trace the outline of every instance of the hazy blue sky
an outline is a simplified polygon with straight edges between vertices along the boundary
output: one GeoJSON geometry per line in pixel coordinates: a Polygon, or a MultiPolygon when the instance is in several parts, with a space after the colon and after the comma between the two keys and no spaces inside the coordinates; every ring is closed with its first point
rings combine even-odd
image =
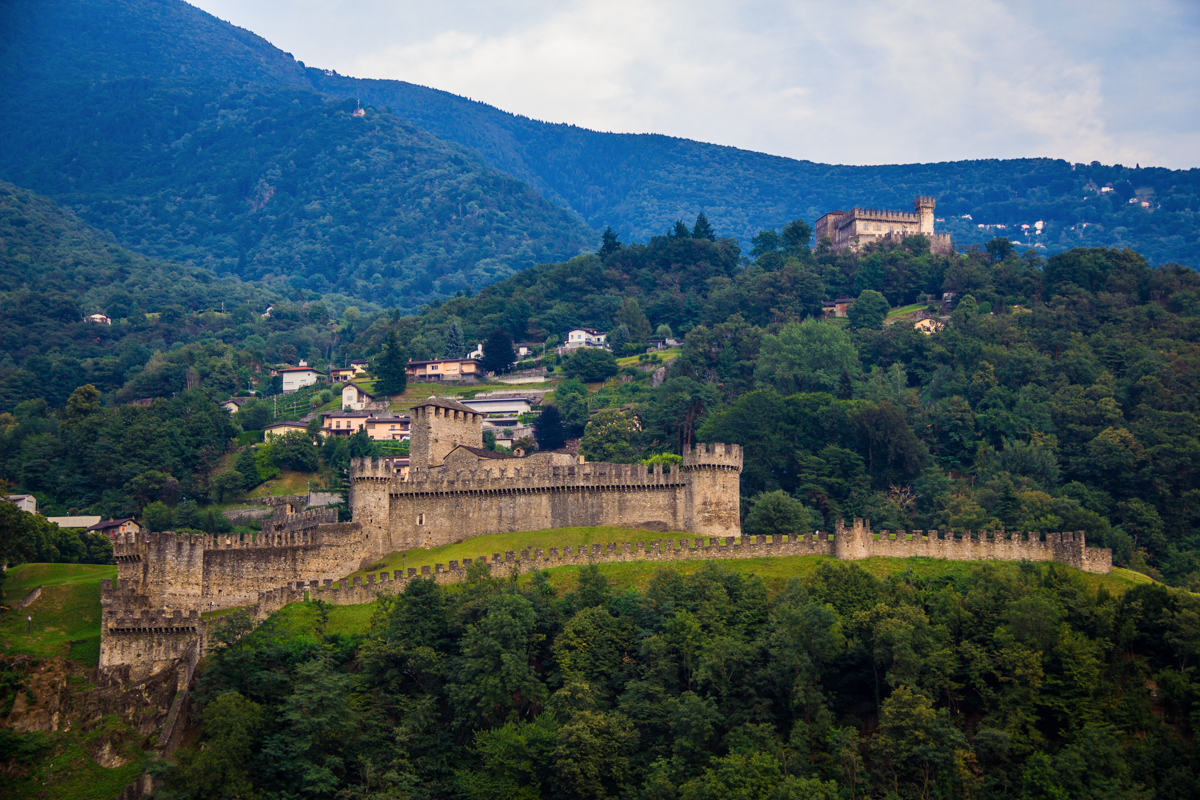
{"type": "Polygon", "coordinates": [[[1035,156],[1184,168],[1200,166],[1200,0],[1049,0],[900,0],[869,2],[674,2],[667,0],[534,0],[525,3],[374,0],[192,0],[195,6],[256,33],[308,64],[359,77],[400,79],[453,92],[529,117],[616,132],[655,132],[822,162],[868,164],[1035,156]]]}

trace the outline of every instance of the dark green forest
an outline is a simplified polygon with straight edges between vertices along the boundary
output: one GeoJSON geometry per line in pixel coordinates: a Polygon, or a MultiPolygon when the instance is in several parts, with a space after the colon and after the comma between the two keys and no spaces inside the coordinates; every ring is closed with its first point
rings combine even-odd
{"type": "Polygon", "coordinates": [[[309,89],[250,82],[255,74],[229,84],[179,68],[165,72],[127,56],[144,50],[133,44],[117,65],[105,61],[114,51],[93,48],[96,16],[120,5],[70,4],[70,11],[58,16],[47,6],[8,8],[5,103],[0,132],[7,144],[0,154],[0,174],[16,184],[49,196],[142,254],[299,289],[345,293],[384,305],[413,309],[430,298],[480,287],[536,263],[561,259],[594,247],[596,235],[572,214],[547,202],[528,186],[486,166],[473,152],[430,136],[381,109],[370,108],[364,117],[353,117],[354,102],[332,100],[309,89]]]}
{"type": "Polygon", "coordinates": [[[974,567],[959,577],[876,579],[859,567],[828,563],[770,593],[765,581],[708,564],[691,576],[664,567],[644,590],[612,588],[597,566],[582,568],[574,590],[557,593],[543,572],[519,583],[474,567],[469,582],[449,587],[414,579],[400,595],[381,598],[365,635],[325,634],[324,609],[307,605],[276,616],[246,636],[247,619],[228,618],[198,689],[203,748],[179,752],[175,766],[161,765],[164,798],[256,797],[467,798],[653,798],[657,800],[833,800],[837,798],[1191,798],[1200,788],[1195,738],[1200,685],[1195,678],[1200,608],[1195,596],[1147,584],[1119,596],[1086,588],[1066,569],[974,567]]]}

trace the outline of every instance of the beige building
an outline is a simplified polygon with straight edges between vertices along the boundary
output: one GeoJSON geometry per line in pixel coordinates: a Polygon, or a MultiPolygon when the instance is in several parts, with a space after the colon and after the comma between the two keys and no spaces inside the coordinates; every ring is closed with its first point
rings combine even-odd
{"type": "Polygon", "coordinates": [[[92,533],[100,533],[107,536],[111,539],[120,534],[136,534],[141,532],[141,528],[139,524],[135,522],[133,518],[116,519],[110,518],[109,520],[99,522],[87,528],[87,532],[92,533]]]}
{"type": "Polygon", "coordinates": [[[373,416],[368,418],[366,422],[366,429],[369,437],[376,441],[403,441],[410,438],[410,417],[406,414],[396,416],[373,416]]]}
{"type": "Polygon", "coordinates": [[[264,430],[264,439],[268,440],[272,438],[294,432],[306,432],[306,426],[304,423],[292,421],[283,421],[267,426],[264,430]]]}
{"type": "Polygon", "coordinates": [[[36,513],[37,509],[37,504],[36,499],[33,495],[23,494],[15,494],[11,495],[7,495],[7,500],[15,504],[22,511],[29,513],[36,513]]]}
{"type": "Polygon", "coordinates": [[[313,385],[317,382],[321,375],[318,371],[301,362],[299,366],[287,368],[279,371],[282,378],[282,393],[286,394],[295,392],[306,386],[313,385]]]}
{"type": "Polygon", "coordinates": [[[815,231],[817,243],[827,239],[834,248],[857,250],[864,245],[876,242],[901,242],[906,236],[922,235],[929,239],[932,251],[941,254],[949,253],[952,249],[949,235],[934,233],[934,209],[937,201],[931,197],[916,197],[914,201],[914,209],[912,213],[888,210],[855,208],[848,212],[839,210],[827,213],[817,220],[815,231]]]}
{"type": "Polygon", "coordinates": [[[341,411],[339,412],[325,412],[321,414],[323,422],[322,427],[322,433],[327,436],[350,436],[366,428],[367,420],[371,416],[369,412],[361,411],[341,411]]]}
{"type": "Polygon", "coordinates": [[[408,377],[420,381],[450,381],[475,380],[482,376],[482,372],[477,361],[471,358],[462,359],[443,359],[428,361],[416,361],[410,360],[406,367],[408,377]]]}
{"type": "Polygon", "coordinates": [[[376,400],[376,396],[369,393],[363,388],[352,381],[344,386],[342,390],[342,408],[350,410],[361,411],[376,400]]]}

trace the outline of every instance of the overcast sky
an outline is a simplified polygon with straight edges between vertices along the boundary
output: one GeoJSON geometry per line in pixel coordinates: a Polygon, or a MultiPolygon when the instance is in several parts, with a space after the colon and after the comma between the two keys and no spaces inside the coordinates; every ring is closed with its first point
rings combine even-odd
{"type": "Polygon", "coordinates": [[[1049,0],[899,0],[819,2],[722,2],[652,0],[532,0],[513,3],[448,0],[190,0],[198,7],[264,37],[307,64],[358,77],[399,79],[452,92],[536,119],[573,124],[602,131],[661,133],[820,162],[870,164],[1045,156],[1080,161],[1188,168],[1200,166],[1200,2],[1196,0],[1049,0]]]}

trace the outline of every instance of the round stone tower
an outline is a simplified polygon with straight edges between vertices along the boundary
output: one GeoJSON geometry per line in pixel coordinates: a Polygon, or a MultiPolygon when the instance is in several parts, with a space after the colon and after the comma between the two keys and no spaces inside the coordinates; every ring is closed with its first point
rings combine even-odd
{"type": "Polygon", "coordinates": [[[736,444],[699,444],[683,456],[682,471],[686,483],[684,519],[686,530],[700,536],[717,537],[740,536],[740,475],[743,465],[743,448],[736,444]]]}

